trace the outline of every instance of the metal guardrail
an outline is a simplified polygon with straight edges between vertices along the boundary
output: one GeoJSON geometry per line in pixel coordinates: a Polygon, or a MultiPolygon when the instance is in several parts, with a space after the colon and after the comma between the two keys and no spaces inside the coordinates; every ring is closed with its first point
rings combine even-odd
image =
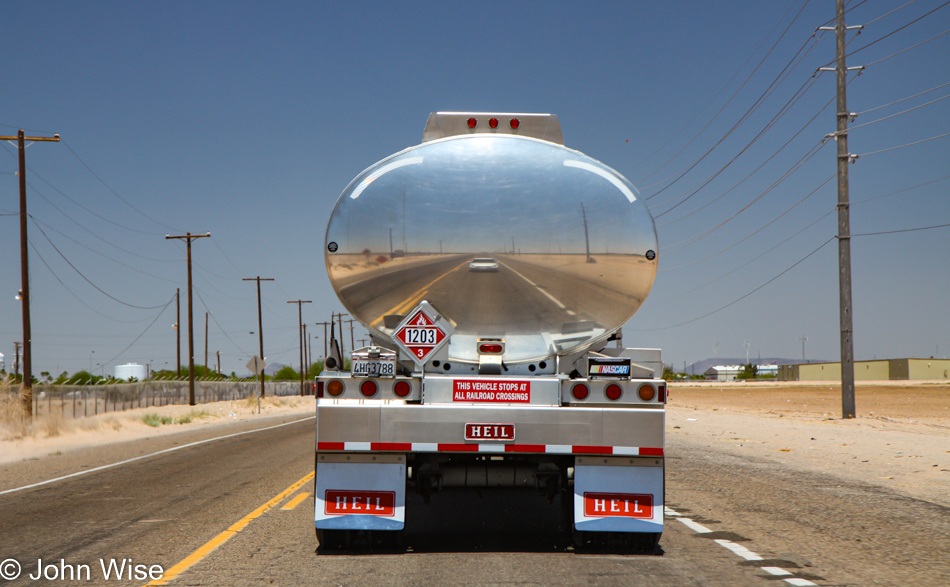
{"type": "MultiPolygon", "coordinates": [[[[33,390],[33,413],[37,416],[47,415],[58,411],[64,418],[80,418],[104,413],[156,406],[175,405],[187,405],[189,401],[189,381],[145,381],[141,382],[101,385],[34,385],[33,390]]],[[[195,404],[256,398],[260,392],[260,381],[195,381],[195,404]]],[[[278,396],[300,396],[300,381],[266,381],[265,386],[265,397],[278,396]]],[[[6,388],[13,395],[19,395],[19,385],[11,385],[6,388]]],[[[311,392],[309,385],[305,391],[311,392]]]]}

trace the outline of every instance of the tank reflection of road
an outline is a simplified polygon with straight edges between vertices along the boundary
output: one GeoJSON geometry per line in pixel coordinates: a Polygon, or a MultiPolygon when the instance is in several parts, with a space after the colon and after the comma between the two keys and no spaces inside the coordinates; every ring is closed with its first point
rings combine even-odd
{"type": "Polygon", "coordinates": [[[651,278],[655,265],[641,265],[636,256],[604,255],[595,263],[586,262],[584,255],[542,256],[498,255],[489,258],[497,262],[497,270],[492,271],[491,261],[478,267],[468,266],[472,259],[490,257],[483,254],[452,255],[400,258],[338,278],[335,284],[345,304],[355,315],[368,320],[373,328],[386,333],[422,300],[426,300],[457,325],[449,355],[458,360],[477,360],[474,348],[474,337],[501,337],[506,339],[508,361],[533,359],[550,355],[585,340],[594,339],[605,333],[605,325],[623,323],[631,309],[643,302],[633,295],[640,280],[651,278]]]}

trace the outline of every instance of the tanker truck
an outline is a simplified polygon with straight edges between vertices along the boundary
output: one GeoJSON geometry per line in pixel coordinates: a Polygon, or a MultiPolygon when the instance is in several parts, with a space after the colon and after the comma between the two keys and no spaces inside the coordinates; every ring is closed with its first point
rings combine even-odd
{"type": "Polygon", "coordinates": [[[636,188],[618,172],[583,153],[564,147],[560,123],[555,115],[439,112],[429,115],[422,141],[367,168],[346,187],[332,211],[324,239],[328,277],[345,310],[370,332],[370,345],[351,350],[348,363],[334,345],[316,382],[315,529],[321,548],[334,549],[373,544],[403,544],[407,516],[425,516],[426,503],[452,498],[460,487],[484,492],[521,487],[559,503],[576,549],[606,541],[639,550],[655,548],[663,531],[665,385],[659,349],[623,347],[621,328],[646,300],[657,271],[657,242],[654,221],[636,188]],[[424,505],[406,509],[407,498],[424,505]]]}

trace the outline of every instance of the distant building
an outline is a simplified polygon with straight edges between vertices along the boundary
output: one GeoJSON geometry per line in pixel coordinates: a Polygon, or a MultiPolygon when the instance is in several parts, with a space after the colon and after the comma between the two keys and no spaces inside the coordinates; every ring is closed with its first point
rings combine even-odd
{"type": "Polygon", "coordinates": [[[743,367],[738,365],[718,365],[711,367],[704,372],[704,376],[706,380],[717,381],[728,381],[735,380],[738,374],[742,372],[743,367]]]}
{"type": "MultiPolygon", "coordinates": [[[[744,365],[719,365],[711,367],[704,372],[704,376],[706,380],[717,381],[728,381],[737,380],[739,375],[744,371],[744,365]]],[[[765,364],[763,365],[755,365],[756,369],[757,377],[777,377],[779,367],[774,364],[765,364]]]]}
{"type": "MultiPolygon", "coordinates": [[[[905,358],[903,359],[887,359],[868,361],[854,361],[855,381],[884,380],[950,380],[950,359],[923,359],[905,358]]],[[[820,363],[792,364],[779,366],[778,379],[784,381],[808,381],[841,380],[841,362],[820,363]]]]}

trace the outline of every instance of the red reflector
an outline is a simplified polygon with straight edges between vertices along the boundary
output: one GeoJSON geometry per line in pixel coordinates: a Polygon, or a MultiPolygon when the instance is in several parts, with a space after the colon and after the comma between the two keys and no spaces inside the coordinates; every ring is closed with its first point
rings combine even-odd
{"type": "Polygon", "coordinates": [[[497,118],[492,118],[489,120],[489,124],[491,128],[495,128],[498,126],[498,122],[499,122],[497,118]]]}
{"type": "Polygon", "coordinates": [[[316,385],[316,396],[321,398],[324,397],[324,381],[318,381],[316,385]]]}
{"type": "Polygon", "coordinates": [[[572,386],[571,392],[574,398],[578,400],[583,400],[587,398],[589,394],[589,389],[586,384],[579,383],[572,386]]]}
{"type": "Polygon", "coordinates": [[[467,120],[467,124],[469,128],[475,128],[477,124],[477,120],[473,117],[467,120]]]}
{"type": "Polygon", "coordinates": [[[510,127],[513,129],[517,129],[520,125],[520,120],[516,118],[510,120],[510,127]]]}
{"type": "Polygon", "coordinates": [[[606,397],[611,400],[618,400],[622,396],[623,390],[621,386],[617,384],[611,384],[606,387],[605,392],[606,397]]]}
{"type": "Polygon", "coordinates": [[[377,390],[377,384],[373,380],[368,380],[361,383],[360,390],[363,395],[367,397],[370,397],[376,394],[377,390]]]}
{"type": "Polygon", "coordinates": [[[479,347],[479,352],[485,354],[502,353],[503,349],[502,345],[498,344],[480,344],[479,347]]]}
{"type": "Polygon", "coordinates": [[[400,397],[404,397],[408,396],[411,392],[411,385],[406,381],[398,381],[394,386],[393,390],[396,395],[400,397]]]}
{"type": "Polygon", "coordinates": [[[662,403],[666,403],[667,399],[667,390],[665,385],[661,385],[659,388],[658,397],[658,402],[662,403]]]}

